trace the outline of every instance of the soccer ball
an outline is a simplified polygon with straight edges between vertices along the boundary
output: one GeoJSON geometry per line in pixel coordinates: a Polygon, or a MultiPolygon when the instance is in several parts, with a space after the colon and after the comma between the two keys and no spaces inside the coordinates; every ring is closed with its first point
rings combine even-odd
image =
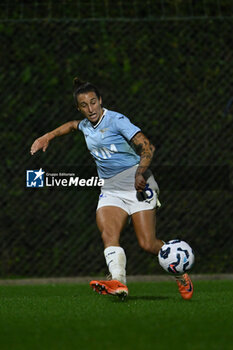
{"type": "Polygon", "coordinates": [[[184,241],[177,239],[175,240],[171,240],[164,244],[160,250],[158,255],[159,263],[164,270],[172,274],[182,274],[191,269],[194,263],[195,257],[192,249],[189,244],[184,241]]]}

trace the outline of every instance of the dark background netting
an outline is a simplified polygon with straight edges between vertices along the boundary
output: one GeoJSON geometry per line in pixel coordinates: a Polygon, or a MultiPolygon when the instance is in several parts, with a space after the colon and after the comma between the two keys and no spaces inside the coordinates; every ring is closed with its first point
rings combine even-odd
{"type": "MultiPolygon", "coordinates": [[[[91,17],[81,2],[64,2],[62,13],[61,4],[48,15],[48,6],[34,2],[34,6],[28,6],[25,0],[24,6],[18,7],[6,2],[6,6],[1,5],[0,37],[1,43],[0,68],[1,98],[1,177],[0,276],[65,276],[101,274],[106,272],[102,243],[95,222],[95,210],[98,198],[98,190],[61,189],[55,188],[31,189],[26,187],[26,169],[41,169],[48,171],[75,171],[79,174],[87,173],[97,175],[81,133],[75,133],[54,140],[45,153],[38,153],[32,158],[28,152],[34,139],[66,122],[80,117],[74,106],[72,96],[72,81],[75,76],[91,81],[99,87],[103,97],[103,104],[106,108],[119,111],[129,117],[131,121],[140,127],[157,148],[152,167],[160,186],[162,207],[158,212],[157,221],[158,237],[164,240],[179,238],[189,241],[196,253],[196,263],[193,272],[232,272],[231,260],[233,243],[232,232],[232,108],[225,109],[232,96],[233,57],[232,50],[233,44],[232,35],[233,17],[229,16],[230,1],[218,1],[219,8],[207,1],[210,6],[198,8],[190,1],[186,3],[193,7],[182,8],[171,6],[163,1],[151,2],[149,7],[144,8],[135,0],[133,10],[126,3],[121,16],[112,10],[111,2],[105,2],[104,13],[96,4],[91,17]],[[164,12],[153,15],[154,4],[164,12]]],[[[138,247],[132,226],[128,225],[123,232],[121,242],[127,253],[129,274],[152,274],[162,272],[156,260],[142,251],[138,247]]]]}

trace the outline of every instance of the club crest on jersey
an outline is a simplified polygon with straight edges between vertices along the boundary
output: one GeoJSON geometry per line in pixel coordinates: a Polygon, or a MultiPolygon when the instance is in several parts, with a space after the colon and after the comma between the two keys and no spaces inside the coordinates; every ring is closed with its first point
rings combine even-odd
{"type": "Polygon", "coordinates": [[[102,135],[102,140],[104,137],[104,133],[110,128],[102,128],[104,129],[100,129],[99,131],[102,135]]]}
{"type": "Polygon", "coordinates": [[[103,128],[105,129],[100,129],[99,132],[104,133],[110,128],[103,128]]]}

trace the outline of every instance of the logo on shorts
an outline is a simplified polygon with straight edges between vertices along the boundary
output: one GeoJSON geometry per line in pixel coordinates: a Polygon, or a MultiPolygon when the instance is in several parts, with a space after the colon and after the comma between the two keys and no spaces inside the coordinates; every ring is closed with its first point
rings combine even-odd
{"type": "Polygon", "coordinates": [[[26,187],[35,187],[33,188],[43,187],[44,185],[44,172],[41,167],[40,170],[27,170],[26,173],[26,187]]]}

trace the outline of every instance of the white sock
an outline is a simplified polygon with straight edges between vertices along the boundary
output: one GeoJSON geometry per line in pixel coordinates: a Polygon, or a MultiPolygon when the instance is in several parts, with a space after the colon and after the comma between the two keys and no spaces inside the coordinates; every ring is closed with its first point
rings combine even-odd
{"type": "Polygon", "coordinates": [[[112,275],[112,279],[117,280],[124,284],[126,284],[126,256],[123,248],[116,246],[109,246],[111,247],[107,247],[104,251],[104,254],[109,271],[112,275]]]}

